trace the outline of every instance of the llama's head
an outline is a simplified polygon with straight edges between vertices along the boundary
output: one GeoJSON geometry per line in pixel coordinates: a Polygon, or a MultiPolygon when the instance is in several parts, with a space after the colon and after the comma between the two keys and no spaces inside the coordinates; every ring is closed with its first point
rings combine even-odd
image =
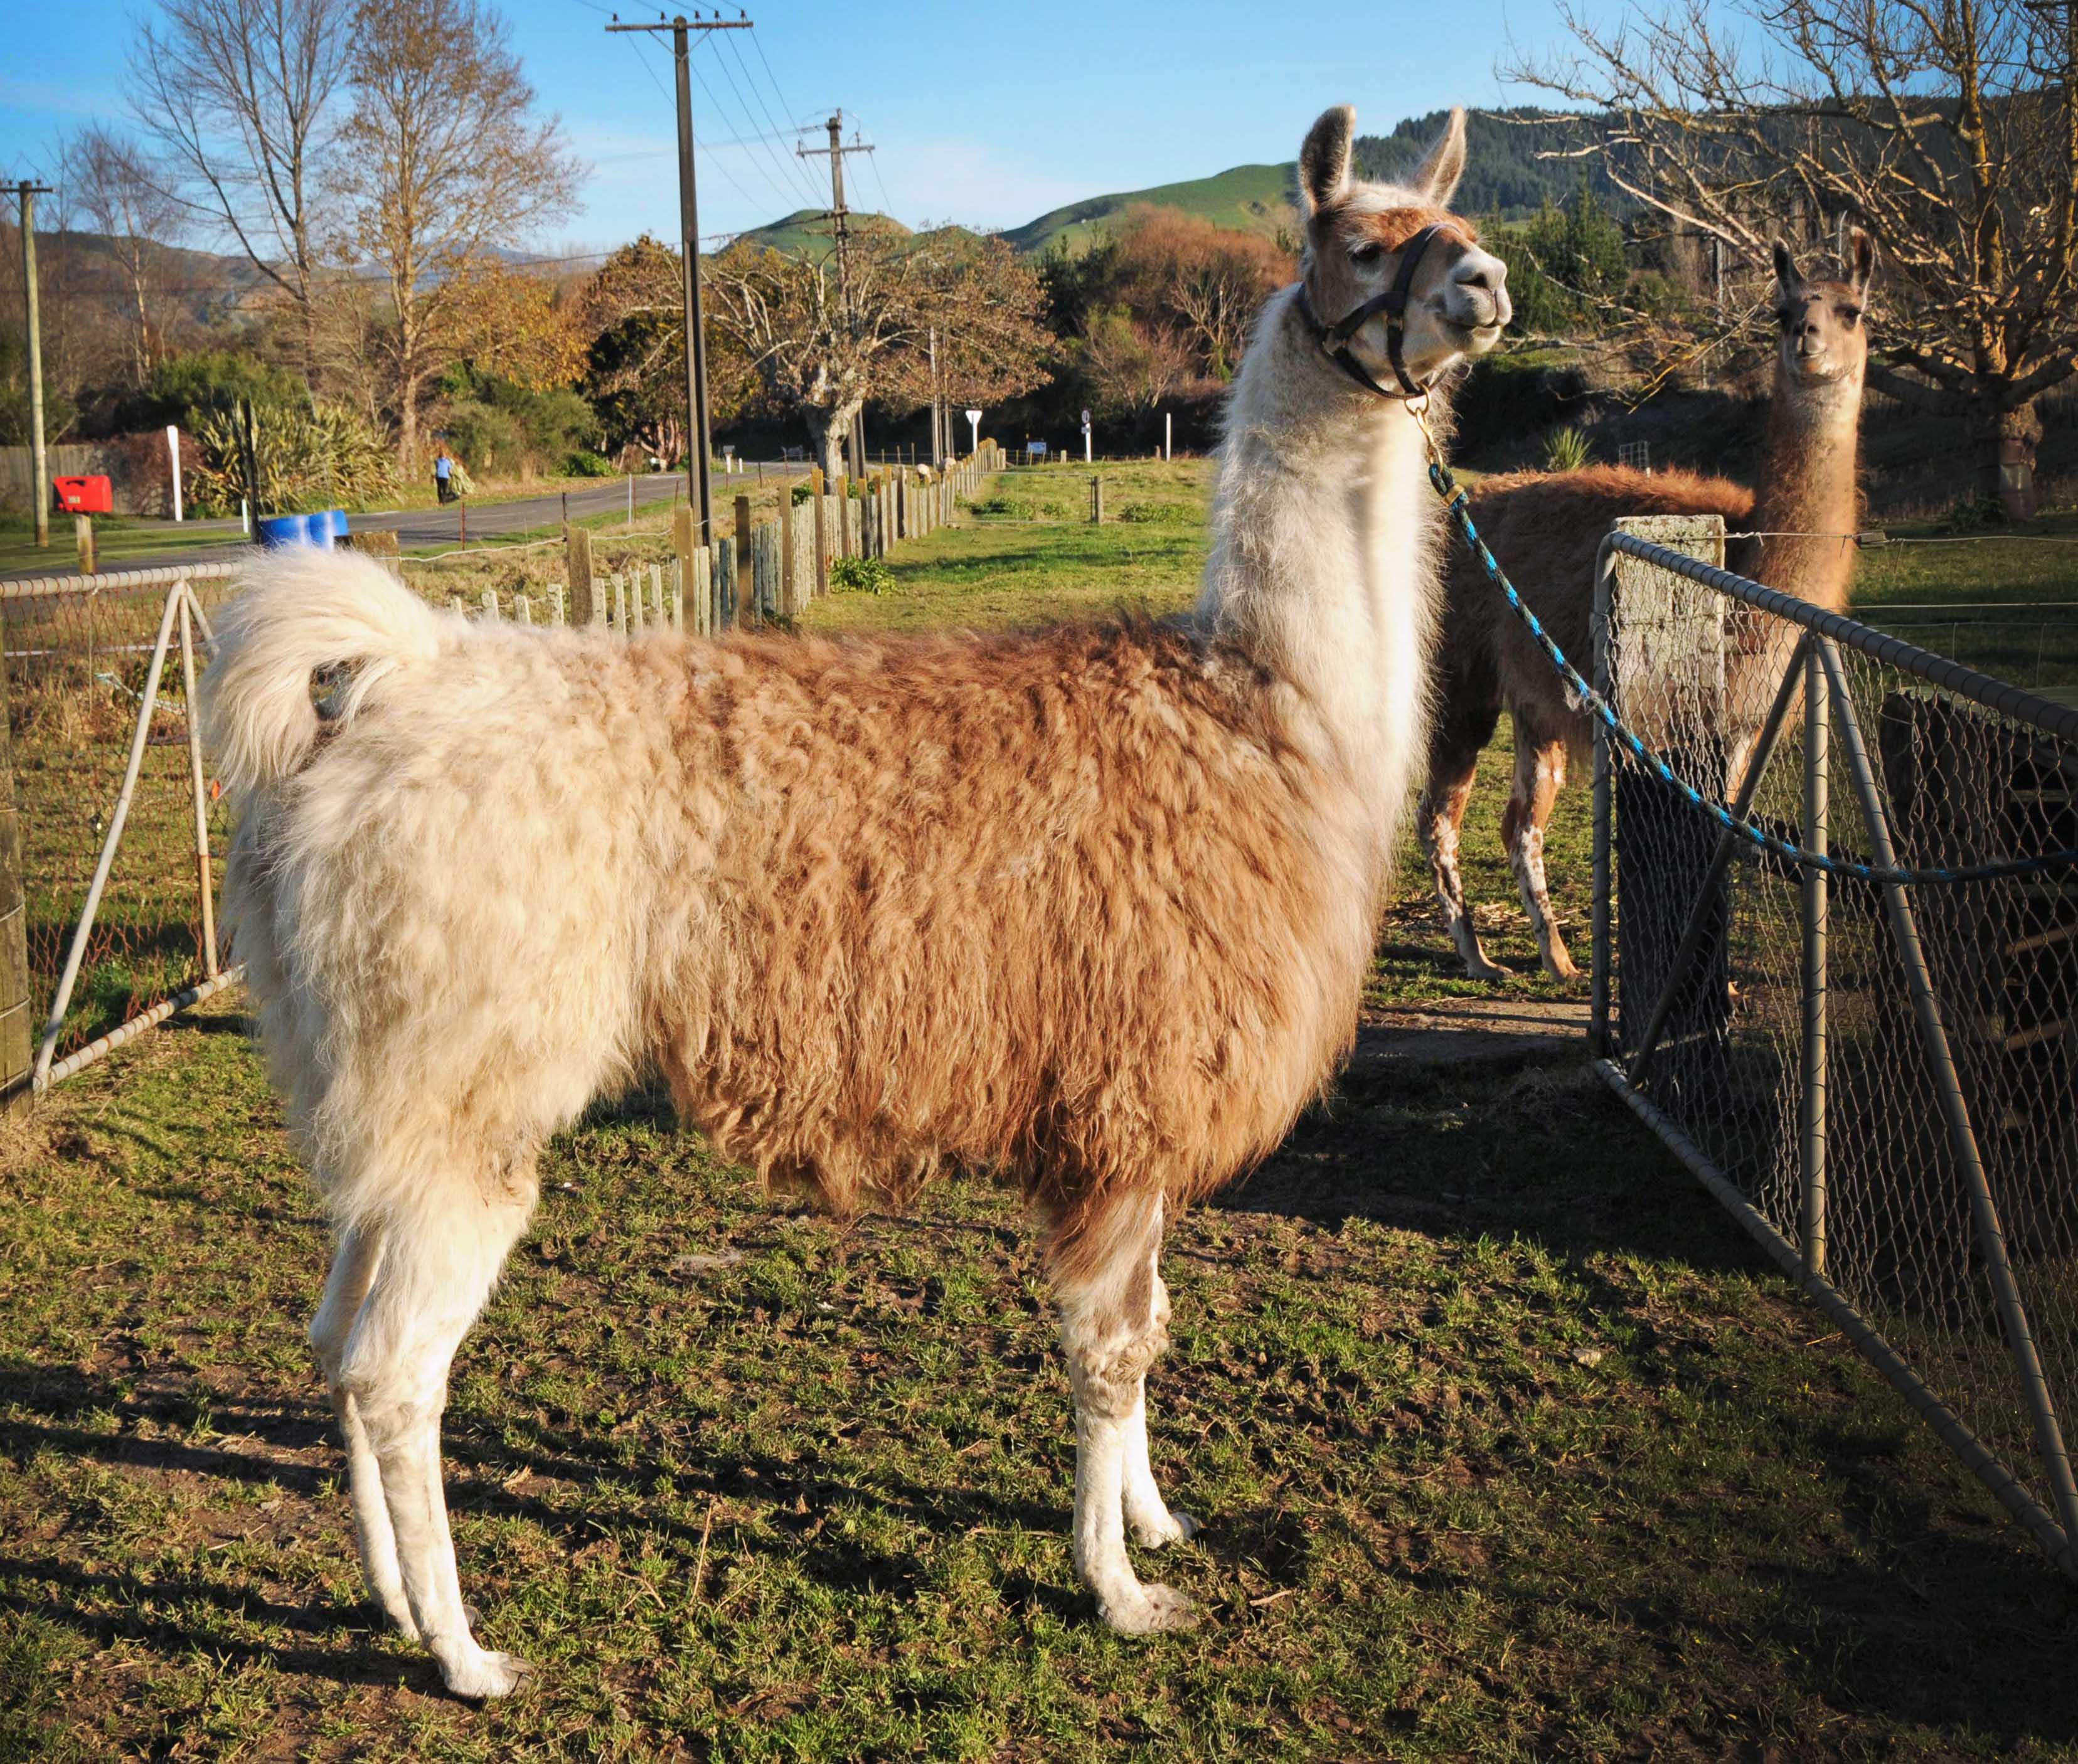
{"type": "MultiPolygon", "coordinates": [[[[1299,184],[1307,227],[1300,273],[1314,312],[1329,327],[1396,289],[1406,248],[1427,234],[1407,291],[1401,354],[1409,378],[1425,386],[1460,360],[1494,348],[1511,315],[1504,263],[1478,247],[1475,228],[1446,209],[1466,163],[1464,112],[1454,109],[1443,132],[1404,185],[1370,182],[1351,176],[1354,110],[1340,106],[1320,116],[1300,151],[1299,184]]],[[[1387,316],[1380,311],[1357,329],[1347,345],[1374,377],[1389,386],[1397,378],[1390,356],[1387,316]]]]}
{"type": "Polygon", "coordinates": [[[1785,384],[1792,388],[1801,384],[1859,383],[1866,364],[1867,345],[1864,314],[1867,290],[1875,270],[1875,248],[1867,233],[1858,229],[1852,232],[1847,260],[1838,277],[1805,277],[1787,246],[1779,240],[1774,243],[1775,311],[1780,332],[1780,366],[1785,384]]]}

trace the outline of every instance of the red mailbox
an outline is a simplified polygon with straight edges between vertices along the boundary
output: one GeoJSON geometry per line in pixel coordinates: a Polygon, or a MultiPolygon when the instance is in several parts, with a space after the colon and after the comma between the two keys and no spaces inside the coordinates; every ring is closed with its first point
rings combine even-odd
{"type": "Polygon", "coordinates": [[[60,506],[64,511],[78,514],[112,514],[112,489],[110,477],[104,475],[56,477],[53,482],[60,506]]]}

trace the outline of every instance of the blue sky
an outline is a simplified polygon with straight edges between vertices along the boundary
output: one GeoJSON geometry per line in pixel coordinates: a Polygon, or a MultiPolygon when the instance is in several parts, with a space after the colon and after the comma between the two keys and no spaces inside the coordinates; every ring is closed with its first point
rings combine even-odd
{"type": "MultiPolygon", "coordinates": [[[[1529,101],[1496,79],[1493,65],[1509,27],[1533,48],[1551,31],[1549,10],[1533,1],[1457,0],[1439,34],[1433,5],[1203,1],[1187,6],[1067,3],[846,5],[745,2],[755,31],[716,33],[694,55],[703,233],[734,231],[806,205],[828,186],[825,161],[795,159],[791,130],[841,105],[878,150],[847,165],[853,204],[885,208],[903,220],[1011,226],[1074,198],[1291,157],[1308,123],[1328,103],[1353,102],[1368,128],[1448,104],[1529,101]]],[[[514,41],[545,110],[559,113],[573,148],[591,169],[579,211],[536,246],[576,250],[608,247],[645,230],[675,236],[677,215],[669,42],[604,34],[612,0],[507,0],[514,41]]],[[[37,27],[38,52],[0,72],[0,169],[8,177],[52,172],[65,135],[124,111],[123,45],[152,8],[123,0],[71,0],[61,30],[37,27]]],[[[26,0],[6,0],[5,11],[23,21],[26,0]]]]}

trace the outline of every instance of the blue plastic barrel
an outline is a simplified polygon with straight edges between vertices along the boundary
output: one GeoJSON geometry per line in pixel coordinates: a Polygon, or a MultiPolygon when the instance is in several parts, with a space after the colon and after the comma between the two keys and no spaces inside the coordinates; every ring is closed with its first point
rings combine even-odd
{"type": "Polygon", "coordinates": [[[298,515],[260,518],[255,523],[257,538],[261,545],[271,548],[309,544],[311,538],[307,516],[298,515]]]}
{"type": "Polygon", "coordinates": [[[327,511],[332,537],[335,542],[347,538],[350,532],[346,511],[340,509],[333,509],[327,511]]]}
{"type": "Polygon", "coordinates": [[[333,543],[331,515],[328,511],[304,515],[308,544],[319,548],[331,549],[333,543]]]}

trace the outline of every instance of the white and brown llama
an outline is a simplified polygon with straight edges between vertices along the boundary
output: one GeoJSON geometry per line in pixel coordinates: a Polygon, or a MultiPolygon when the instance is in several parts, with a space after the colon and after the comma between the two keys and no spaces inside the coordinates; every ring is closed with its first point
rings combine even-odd
{"type": "MultiPolygon", "coordinates": [[[[1840,278],[1805,278],[1784,245],[1775,246],[1775,317],[1780,331],[1757,490],[1718,477],[1597,466],[1559,474],[1528,473],[1487,479],[1471,496],[1474,522],[1525,602],[1575,665],[1588,674],[1594,560],[1601,540],[1621,516],[1721,514],[1734,532],[1725,560],[1731,570],[1837,611],[1847,606],[1859,519],[1856,465],[1867,342],[1863,315],[1875,259],[1868,237],[1857,231],[1840,278]]],[[[1563,980],[1576,974],[1550,903],[1543,832],[1569,766],[1592,733],[1589,716],[1570,703],[1563,682],[1468,552],[1454,545],[1448,569],[1426,782],[1417,820],[1450,936],[1472,978],[1507,978],[1483,951],[1464,895],[1459,864],[1460,834],[1481,751],[1492,740],[1504,706],[1513,724],[1514,781],[1502,818],[1502,838],[1548,974],[1563,980]]],[[[1787,653],[1771,642],[1764,652],[1736,657],[1725,700],[1757,720],[1769,701],[1787,653]]],[[[1755,729],[1729,731],[1734,785],[1755,729]]]]}
{"type": "MultiPolygon", "coordinates": [[[[240,815],[227,891],[270,1061],[337,1232],[336,1257],[310,1334],[345,1435],[357,1536],[371,1591],[465,1697],[508,1693],[528,1669],[472,1638],[445,1516],[438,1438],[450,1363],[536,1205],[537,1150],[600,1093],[661,1073],[683,1119],[766,1179],[841,1211],[908,1196],[946,1163],[1015,1181],[1035,1205],[1074,1393],[1074,1568],[1114,1628],[1142,1633],[1185,1624],[1190,1602],[1134,1574],[1124,1528],[1150,1547],[1187,1535],[1151,1474],[1143,1389],[1169,1311],[1158,1266],[1164,1220],[1271,1149],[1350,1045],[1396,832],[1421,759],[1439,533],[1416,422],[1328,357],[1296,289],[1267,302],[1233,390],[1218,476],[1213,551],[1195,613],[1171,624],[1074,627],[1016,636],[842,642],[545,632],[434,612],[367,560],[312,554],[263,563],[223,619],[205,699],[207,732],[240,815]]],[[[1406,310],[1401,359],[1425,381],[1493,346],[1508,315],[1503,266],[1444,210],[1464,160],[1460,113],[1404,188],[1351,180],[1350,110],[1321,117],[1301,153],[1311,312],[1345,315],[1393,283],[1407,240],[1428,227],[1406,310]]],[[[1348,344],[1371,377],[1390,366],[1382,317],[1348,344]]]]}

